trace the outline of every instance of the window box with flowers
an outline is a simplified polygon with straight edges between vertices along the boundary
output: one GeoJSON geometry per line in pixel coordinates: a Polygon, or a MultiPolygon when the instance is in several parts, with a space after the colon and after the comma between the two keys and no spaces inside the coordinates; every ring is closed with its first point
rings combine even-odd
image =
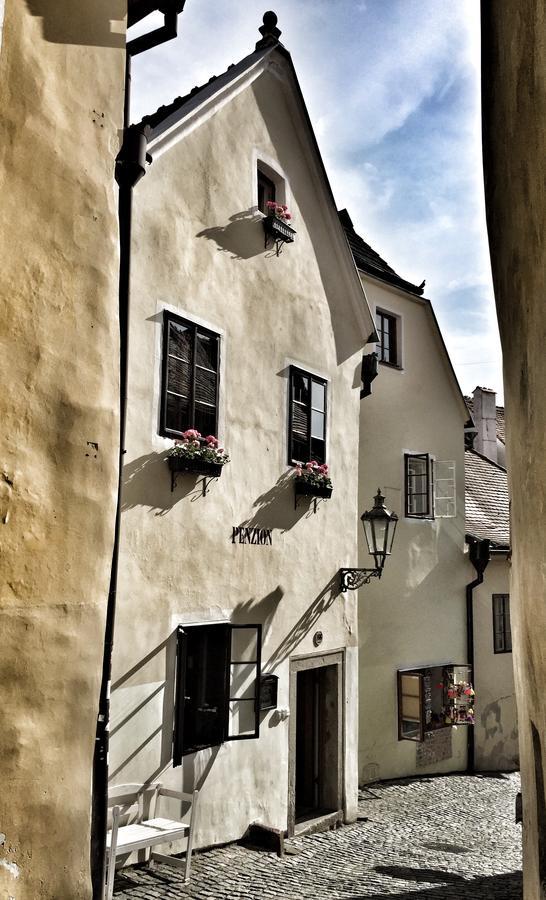
{"type": "Polygon", "coordinates": [[[176,440],[167,457],[167,461],[172,474],[172,490],[174,490],[177,473],[189,473],[203,476],[207,478],[216,478],[221,476],[224,465],[230,461],[228,453],[220,447],[218,439],[213,434],[203,438],[196,429],[190,429],[182,434],[182,438],[176,440]]]}
{"type": "Polygon", "coordinates": [[[267,201],[266,206],[268,210],[268,214],[263,218],[263,225],[265,233],[265,244],[266,250],[270,239],[275,243],[277,255],[281,252],[282,243],[292,243],[297,232],[288,224],[292,218],[287,206],[278,204],[274,201],[267,201]]]}
{"type": "Polygon", "coordinates": [[[308,496],[326,499],[331,498],[333,487],[329,473],[329,469],[326,464],[320,465],[315,461],[310,461],[305,464],[297,465],[295,471],[295,490],[296,496],[308,496]]]}

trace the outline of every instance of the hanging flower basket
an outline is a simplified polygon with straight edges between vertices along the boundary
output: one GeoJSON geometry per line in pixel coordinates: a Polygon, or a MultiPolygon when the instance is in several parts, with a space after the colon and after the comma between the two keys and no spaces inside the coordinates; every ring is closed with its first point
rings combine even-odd
{"type": "Polygon", "coordinates": [[[298,465],[295,470],[295,491],[296,495],[303,496],[302,495],[327,499],[331,498],[333,489],[332,481],[329,475],[329,470],[326,464],[320,465],[315,461],[311,461],[303,465],[298,465]]]}
{"type": "Polygon", "coordinates": [[[446,725],[457,725],[462,724],[473,725],[475,721],[474,705],[475,701],[475,693],[471,683],[469,681],[461,680],[448,682],[445,691],[444,721],[446,725]]]}
{"type": "Polygon", "coordinates": [[[172,475],[172,489],[174,489],[177,473],[189,473],[203,476],[207,478],[216,478],[221,476],[224,465],[230,461],[229,456],[225,450],[219,446],[218,439],[214,436],[210,435],[205,438],[195,429],[188,429],[182,436],[182,440],[177,440],[166,458],[172,475]]]}

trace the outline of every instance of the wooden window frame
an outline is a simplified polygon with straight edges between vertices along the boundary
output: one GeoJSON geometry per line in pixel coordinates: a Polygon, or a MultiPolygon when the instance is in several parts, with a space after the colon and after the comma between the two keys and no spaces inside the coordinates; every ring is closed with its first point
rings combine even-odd
{"type": "Polygon", "coordinates": [[[181,765],[183,757],[229,741],[258,739],[260,729],[260,695],[262,626],[258,624],[235,625],[228,623],[204,623],[178,626],[176,634],[177,645],[176,660],[173,741],[173,767],[181,765]],[[188,640],[192,638],[190,633],[205,629],[221,629],[224,633],[225,651],[222,663],[224,667],[224,699],[223,703],[220,740],[216,743],[206,743],[193,747],[184,742],[184,729],[186,690],[186,666],[188,654],[188,640]],[[231,683],[230,676],[231,665],[243,665],[256,666],[255,692],[253,697],[244,699],[231,695],[230,688],[231,683]],[[230,732],[230,702],[254,702],[254,733],[234,734],[230,732]],[[244,629],[253,630],[256,636],[256,659],[242,661],[231,658],[233,633],[244,629]]]}
{"type": "Polygon", "coordinates": [[[184,432],[169,428],[166,423],[167,407],[168,378],[169,340],[169,328],[171,321],[191,330],[192,335],[191,388],[190,411],[189,422],[184,430],[194,428],[195,416],[195,375],[196,365],[195,352],[197,333],[217,340],[216,402],[215,407],[214,435],[218,437],[218,424],[220,389],[221,351],[221,336],[216,332],[178,315],[168,310],[163,310],[162,353],[161,376],[161,397],[159,434],[165,437],[179,438],[184,432]]]}
{"type": "Polygon", "coordinates": [[[413,519],[434,519],[434,509],[432,500],[434,489],[434,476],[433,461],[429,453],[404,453],[404,486],[405,508],[405,517],[413,519]],[[427,501],[426,510],[421,513],[409,512],[409,501],[410,493],[408,489],[410,476],[409,469],[409,459],[417,459],[426,460],[426,495],[427,501]]]}
{"type": "Polygon", "coordinates": [[[399,341],[399,317],[380,308],[376,308],[376,327],[379,339],[377,345],[377,353],[379,362],[392,368],[401,368],[400,364],[399,341]],[[389,346],[389,360],[384,357],[385,348],[383,339],[385,332],[383,324],[386,319],[390,323],[389,334],[394,346],[389,346]]]}
{"type": "Polygon", "coordinates": [[[442,703],[442,711],[449,702],[447,691],[449,686],[446,682],[450,676],[454,679],[456,670],[466,670],[469,683],[473,677],[469,665],[450,662],[450,663],[417,666],[406,669],[397,670],[397,703],[398,741],[424,742],[426,734],[452,727],[461,723],[457,721],[449,722],[433,720],[435,715],[433,695],[434,685],[438,678],[442,678],[442,683],[437,685],[438,689],[442,689],[443,694],[442,703]],[[419,677],[419,719],[418,723],[419,731],[415,736],[409,736],[402,731],[402,723],[404,719],[402,705],[402,676],[408,676],[419,677]],[[425,683],[425,678],[429,678],[428,694],[425,683]]]}
{"type": "Polygon", "coordinates": [[[313,459],[311,448],[312,436],[312,386],[313,382],[324,386],[324,455],[323,464],[327,463],[327,438],[328,416],[328,381],[325,379],[299,367],[291,365],[289,369],[288,398],[288,464],[293,466],[299,463],[306,463],[313,459]],[[308,411],[309,430],[308,439],[308,459],[304,460],[298,460],[292,453],[293,445],[292,416],[292,384],[294,375],[301,375],[310,379],[309,402],[307,407],[308,411]]]}
{"type": "Polygon", "coordinates": [[[512,639],[510,609],[510,593],[494,593],[492,597],[493,631],[493,649],[495,654],[512,653],[512,639]],[[500,616],[496,608],[498,601],[502,602],[502,610],[500,616]],[[497,620],[500,618],[502,622],[502,632],[497,629],[497,620]],[[498,644],[496,636],[502,634],[502,647],[498,644]],[[509,647],[505,646],[509,642],[509,647]]]}
{"type": "Polygon", "coordinates": [[[398,724],[398,740],[402,741],[423,742],[425,733],[424,726],[425,715],[424,708],[424,671],[417,669],[412,669],[408,670],[397,670],[397,702],[398,724]],[[419,707],[420,711],[419,732],[418,736],[414,737],[409,737],[402,733],[402,723],[403,719],[402,710],[402,676],[417,676],[419,679],[419,707]]]}

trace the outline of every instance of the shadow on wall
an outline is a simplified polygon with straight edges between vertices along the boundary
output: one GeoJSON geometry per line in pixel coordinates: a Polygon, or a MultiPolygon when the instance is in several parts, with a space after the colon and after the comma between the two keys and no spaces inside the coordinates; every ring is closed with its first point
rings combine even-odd
{"type": "Polygon", "coordinates": [[[297,647],[304,638],[314,627],[322,614],[328,610],[340,593],[339,573],[336,573],[285,637],[263,666],[264,671],[272,671],[286,659],[297,647]]]}
{"type": "MultiPolygon", "coordinates": [[[[203,497],[203,477],[190,473],[177,473],[177,481],[174,491],[171,491],[171,474],[166,461],[168,451],[146,454],[124,465],[123,472],[122,511],[126,511],[139,506],[147,507],[157,516],[166,515],[181,499],[189,497],[191,502],[199,502],[203,497]]],[[[207,479],[207,492],[214,489],[214,482],[218,479],[207,479]]]]}
{"type": "Polygon", "coordinates": [[[159,735],[161,735],[160,750],[158,765],[141,779],[145,783],[153,781],[172,763],[172,748],[177,641],[175,631],[169,637],[154,648],[112,684],[112,692],[127,685],[128,681],[150,663],[157,663],[157,656],[164,651],[164,663],[165,679],[159,686],[155,682],[151,687],[150,693],[129,711],[124,714],[123,718],[116,722],[111,731],[112,738],[122,727],[127,727],[138,713],[163,690],[163,700],[161,720],[158,726],[144,736],[137,747],[131,747],[131,750],[109,774],[109,782],[115,782],[123,771],[136,756],[140,754],[147,745],[159,735]]]}
{"type": "Polygon", "coordinates": [[[264,253],[268,255],[275,255],[275,250],[265,250],[265,236],[261,223],[263,216],[258,212],[256,207],[251,207],[246,210],[235,214],[229,217],[228,224],[209,227],[197,233],[196,237],[208,239],[215,242],[219,251],[231,254],[231,259],[241,260],[251,258],[264,253]]]}
{"type": "Polygon", "coordinates": [[[124,19],[126,14],[127,0],[94,0],[87,2],[79,0],[26,0],[26,5],[30,14],[42,18],[42,31],[44,40],[54,43],[95,46],[117,48],[124,48],[126,43],[124,19]],[[119,26],[121,33],[112,30],[119,26]]]}
{"type": "MultiPolygon", "coordinates": [[[[301,518],[308,518],[315,513],[314,498],[305,496],[298,497],[296,505],[293,471],[289,471],[281,474],[276,483],[272,488],[262,494],[253,502],[254,512],[240,524],[243,526],[276,529],[283,533],[288,531],[294,527],[301,518]]],[[[318,511],[321,502],[320,497],[316,505],[318,511]]]]}

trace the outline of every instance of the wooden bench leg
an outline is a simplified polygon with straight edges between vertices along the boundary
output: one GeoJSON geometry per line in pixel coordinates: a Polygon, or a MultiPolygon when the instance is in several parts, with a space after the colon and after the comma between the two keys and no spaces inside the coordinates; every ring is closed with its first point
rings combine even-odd
{"type": "Polygon", "coordinates": [[[116,805],[113,809],[113,821],[111,833],[110,846],[107,862],[107,873],[106,900],[112,900],[113,896],[114,881],[115,875],[115,865],[119,820],[120,808],[116,805]]]}

